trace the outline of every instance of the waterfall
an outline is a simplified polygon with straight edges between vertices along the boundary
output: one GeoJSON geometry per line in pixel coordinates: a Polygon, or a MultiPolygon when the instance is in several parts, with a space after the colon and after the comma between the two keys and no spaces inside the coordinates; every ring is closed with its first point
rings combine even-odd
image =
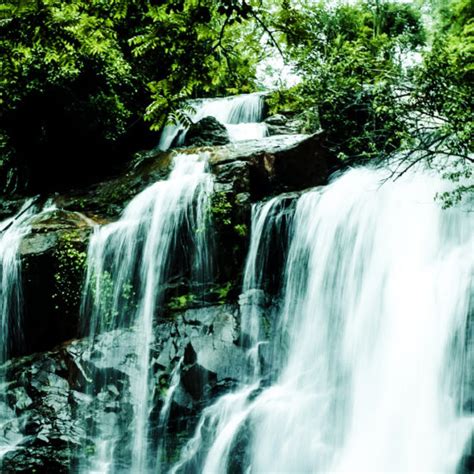
{"type": "Polygon", "coordinates": [[[199,284],[209,281],[211,270],[209,248],[211,238],[208,231],[208,203],[213,185],[212,177],[206,172],[207,160],[203,155],[176,155],[169,180],[158,182],[147,188],[130,202],[119,221],[97,229],[91,240],[88,255],[88,270],[82,316],[91,340],[89,359],[101,358],[100,365],[105,371],[98,371],[89,387],[91,394],[102,390],[100,397],[116,409],[105,409],[101,419],[92,421],[89,427],[91,442],[87,449],[93,454],[83,461],[82,472],[118,472],[123,471],[144,473],[152,470],[156,455],[156,442],[153,438],[150,417],[154,404],[155,381],[151,375],[152,365],[151,349],[154,341],[154,321],[163,314],[162,301],[166,282],[176,269],[188,272],[189,281],[199,284]],[[102,347],[95,339],[103,333],[109,333],[111,341],[102,347]],[[108,392],[114,393],[115,400],[107,400],[108,392]],[[121,372],[126,371],[129,382],[125,381],[121,372]]]}
{"type": "MultiPolygon", "coordinates": [[[[21,265],[19,250],[22,238],[30,231],[29,222],[35,211],[34,200],[29,198],[23,205],[16,215],[0,223],[0,358],[0,366],[4,364],[10,355],[12,347],[21,345],[22,337],[22,298],[21,265]]],[[[18,421],[14,413],[9,407],[4,398],[5,389],[0,400],[0,460],[6,452],[15,448],[21,438],[15,425],[18,421]]],[[[6,384],[4,367],[0,367],[0,385],[6,384]]]]}
{"type": "MultiPolygon", "coordinates": [[[[226,126],[231,141],[237,141],[262,138],[267,134],[266,124],[260,122],[263,120],[264,95],[258,93],[254,93],[222,98],[205,99],[190,101],[189,104],[195,110],[190,116],[191,121],[195,123],[206,116],[212,116],[218,120],[226,126]]],[[[183,144],[187,129],[184,125],[166,125],[161,135],[158,148],[161,150],[167,150],[175,142],[179,145],[183,144]]]]}
{"type": "Polygon", "coordinates": [[[264,335],[264,322],[269,305],[266,296],[271,290],[272,283],[268,278],[274,277],[280,273],[282,269],[279,265],[275,265],[280,253],[278,249],[288,226],[288,205],[291,201],[285,194],[271,199],[265,203],[258,203],[253,205],[252,212],[251,241],[245,267],[242,290],[239,300],[241,311],[241,343],[248,348],[248,355],[250,370],[249,379],[253,381],[257,378],[260,372],[259,353],[262,345],[266,343],[264,335]]]}
{"type": "MultiPolygon", "coordinates": [[[[433,197],[446,186],[441,180],[421,171],[408,173],[395,182],[384,182],[387,173],[381,169],[352,169],[326,187],[305,192],[297,201],[293,217],[289,221],[289,238],[280,297],[275,299],[277,310],[266,310],[277,330],[267,338],[256,321],[243,323],[263,344],[274,346],[268,369],[249,378],[242,387],[222,397],[204,410],[194,436],[185,447],[172,472],[231,472],[237,464],[239,472],[251,473],[276,472],[455,472],[474,428],[474,417],[464,411],[463,387],[469,370],[465,363],[470,325],[469,314],[474,266],[473,239],[474,224],[471,215],[460,208],[443,210],[433,197]]],[[[256,259],[256,248],[265,227],[275,223],[263,217],[273,203],[254,214],[252,245],[248,257],[246,281],[259,283],[266,257],[256,259]]],[[[260,312],[252,313],[261,320],[264,315],[260,312]]]]}
{"type": "Polygon", "coordinates": [[[272,311],[265,295],[272,285],[268,278],[269,274],[278,272],[278,266],[272,266],[278,258],[278,245],[288,226],[288,203],[293,201],[283,194],[264,203],[254,204],[252,210],[251,240],[243,278],[243,290],[239,301],[241,309],[241,344],[247,348],[248,370],[242,377],[246,383],[241,390],[223,396],[213,405],[204,410],[194,436],[186,445],[177,464],[172,468],[171,473],[186,472],[203,472],[210,473],[225,472],[232,443],[249,414],[248,400],[258,391],[260,380],[260,349],[265,342],[263,338],[265,333],[263,321],[266,316],[265,312],[272,311]],[[215,433],[215,443],[208,447],[207,432],[215,433]]]}
{"type": "Polygon", "coordinates": [[[29,231],[29,227],[28,222],[34,212],[33,199],[26,201],[18,213],[13,217],[1,223],[0,236],[0,273],[1,277],[0,296],[0,363],[5,362],[12,345],[20,342],[21,332],[21,289],[22,287],[20,279],[21,267],[19,255],[19,247],[22,239],[29,231]]]}

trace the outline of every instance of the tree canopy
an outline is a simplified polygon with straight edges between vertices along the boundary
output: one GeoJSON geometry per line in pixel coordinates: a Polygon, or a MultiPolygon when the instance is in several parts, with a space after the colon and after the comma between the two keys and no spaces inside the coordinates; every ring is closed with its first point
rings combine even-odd
{"type": "Polygon", "coordinates": [[[258,88],[257,69],[269,43],[274,46],[274,54],[281,54],[301,81],[296,87],[275,90],[267,100],[271,111],[298,114],[307,132],[324,129],[327,149],[346,163],[375,160],[399,154],[399,174],[421,160],[438,167],[449,179],[459,182],[457,193],[443,197],[449,205],[473,188],[465,183],[472,177],[473,95],[473,5],[469,0],[419,0],[418,6],[386,0],[369,0],[354,2],[316,2],[312,0],[10,0],[0,5],[0,179],[8,190],[41,190],[57,186],[58,180],[49,176],[60,175],[64,186],[93,179],[128,159],[134,151],[156,145],[158,132],[167,120],[186,121],[184,103],[190,98],[250,92],[258,88]]]}
{"type": "Polygon", "coordinates": [[[245,3],[232,0],[213,1],[181,0],[162,1],[142,0],[78,0],[70,2],[59,0],[32,0],[3,3],[0,12],[0,52],[2,63],[0,126],[3,179],[12,188],[28,185],[41,190],[48,179],[45,169],[52,173],[51,166],[61,177],[73,163],[81,164],[82,175],[95,179],[103,169],[120,161],[120,154],[125,158],[137,144],[151,146],[156,137],[150,135],[148,129],[159,130],[171,110],[176,110],[183,100],[194,97],[255,90],[255,72],[259,54],[259,41],[244,41],[259,34],[254,24],[244,23],[249,17],[258,18],[257,10],[245,3]]]}

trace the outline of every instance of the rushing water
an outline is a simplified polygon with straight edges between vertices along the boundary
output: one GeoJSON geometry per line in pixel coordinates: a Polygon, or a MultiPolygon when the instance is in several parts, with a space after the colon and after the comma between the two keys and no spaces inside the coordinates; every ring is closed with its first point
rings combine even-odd
{"type": "MultiPolygon", "coordinates": [[[[29,222],[36,209],[32,199],[26,201],[17,214],[11,218],[4,221],[0,224],[0,366],[6,361],[10,354],[12,347],[21,345],[22,339],[22,298],[21,265],[19,250],[22,238],[27,235],[30,229],[29,222]]],[[[7,451],[13,450],[21,439],[16,426],[18,422],[14,412],[9,408],[4,398],[4,391],[0,399],[0,460],[7,451]]],[[[2,367],[0,371],[0,385],[5,383],[5,372],[2,367]]]]}
{"type": "MultiPolygon", "coordinates": [[[[91,427],[92,446],[88,448],[92,453],[81,468],[82,472],[128,472],[145,473],[152,469],[157,455],[153,451],[156,441],[151,439],[149,418],[153,407],[154,380],[150,376],[151,363],[150,350],[154,340],[154,321],[161,315],[164,284],[176,265],[186,267],[190,281],[198,283],[209,279],[210,265],[209,245],[210,239],[207,227],[208,203],[213,185],[212,179],[206,171],[206,156],[190,155],[176,155],[169,179],[153,184],[131,201],[120,220],[97,230],[90,243],[88,261],[87,291],[85,296],[83,314],[92,341],[91,355],[95,349],[94,337],[101,333],[126,330],[126,344],[111,344],[101,356],[103,367],[116,367],[127,358],[129,366],[129,386],[125,387],[117,371],[112,371],[108,374],[98,373],[90,385],[91,394],[103,387],[118,386],[118,407],[125,411],[130,404],[133,412],[115,418],[111,409],[103,414],[102,419],[94,420],[91,427]]],[[[120,335],[112,337],[119,342],[120,335]]]]}
{"type": "MultiPolygon", "coordinates": [[[[190,118],[194,123],[207,116],[212,116],[218,120],[226,126],[231,141],[237,141],[261,138],[267,135],[266,125],[262,123],[264,103],[262,94],[254,93],[222,98],[212,99],[202,99],[198,101],[191,101],[190,105],[195,109],[190,118]]],[[[187,128],[181,125],[166,125],[160,138],[159,149],[166,150],[173,144],[182,145],[186,134],[187,128]]]]}
{"type": "MultiPolygon", "coordinates": [[[[444,186],[441,181],[424,173],[407,175],[395,182],[381,184],[386,174],[380,170],[356,169],[348,172],[323,189],[307,192],[298,199],[291,223],[279,310],[270,314],[277,329],[268,339],[257,322],[244,319],[244,329],[250,334],[251,344],[268,344],[274,348],[270,366],[263,375],[255,371],[241,388],[221,398],[204,410],[194,436],[185,447],[172,472],[229,473],[237,463],[240,472],[406,472],[455,472],[473,430],[473,416],[463,412],[463,388],[469,368],[465,366],[465,354],[468,349],[469,311],[474,265],[473,239],[474,225],[471,214],[460,209],[442,210],[433,195],[444,186]]],[[[261,245],[266,226],[274,226],[275,220],[267,218],[277,199],[260,208],[254,218],[252,244],[248,258],[245,288],[261,285],[262,266],[271,247],[261,245]]],[[[247,316],[262,318],[251,303],[247,316]]]]}
{"type": "Polygon", "coordinates": [[[22,302],[21,289],[22,287],[20,278],[21,270],[21,265],[19,255],[19,247],[22,239],[29,231],[29,227],[28,222],[34,212],[33,200],[27,200],[15,217],[8,219],[0,224],[0,275],[1,279],[0,294],[0,364],[6,361],[11,345],[20,343],[22,318],[21,315],[21,306],[22,302]]]}

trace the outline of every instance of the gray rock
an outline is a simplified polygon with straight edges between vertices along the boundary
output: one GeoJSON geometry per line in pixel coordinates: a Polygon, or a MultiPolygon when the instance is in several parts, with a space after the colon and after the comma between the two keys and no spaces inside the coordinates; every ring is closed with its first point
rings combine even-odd
{"type": "Polygon", "coordinates": [[[215,118],[211,116],[208,116],[191,125],[186,134],[184,142],[184,146],[209,146],[224,145],[230,142],[229,135],[225,126],[222,124],[215,118]]]}
{"type": "MultiPolygon", "coordinates": [[[[9,413],[12,421],[9,425],[8,437],[18,445],[4,456],[0,472],[46,472],[51,473],[74,472],[82,456],[87,456],[87,447],[91,440],[87,436],[86,426],[91,423],[122,424],[125,432],[132,416],[129,392],[129,378],[135,376],[135,364],[131,362],[137,349],[131,345],[130,328],[98,336],[92,345],[87,339],[73,341],[53,351],[10,360],[1,370],[6,370],[8,390],[4,412],[9,413]],[[115,348],[122,358],[114,360],[112,367],[104,355],[115,348]],[[93,393],[86,389],[91,380],[95,380],[93,393]],[[98,374],[103,378],[103,384],[96,378],[98,374]]],[[[163,389],[170,380],[170,375],[178,360],[185,359],[181,371],[181,379],[173,404],[173,421],[190,435],[196,425],[202,404],[238,382],[246,354],[234,342],[238,336],[237,331],[238,307],[230,305],[216,305],[199,309],[191,309],[176,315],[175,320],[158,323],[156,341],[151,349],[154,377],[163,389]]],[[[165,389],[154,398],[158,412],[164,401],[165,389]]],[[[168,436],[175,446],[179,438],[173,441],[173,433],[168,436]]]]}
{"type": "Polygon", "coordinates": [[[281,114],[276,114],[265,119],[268,135],[272,136],[277,135],[289,135],[301,133],[303,126],[302,121],[297,118],[290,119],[285,116],[281,114]]]}

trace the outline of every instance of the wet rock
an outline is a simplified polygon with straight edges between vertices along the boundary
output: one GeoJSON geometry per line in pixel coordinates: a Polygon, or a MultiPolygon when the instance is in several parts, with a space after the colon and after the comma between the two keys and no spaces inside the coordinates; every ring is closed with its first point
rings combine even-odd
{"type": "Polygon", "coordinates": [[[324,136],[321,132],[310,136],[304,135],[297,135],[270,137],[253,142],[247,142],[240,147],[238,143],[215,149],[211,154],[210,165],[219,183],[222,179],[225,183],[231,177],[233,185],[237,192],[243,191],[242,187],[248,183],[248,188],[253,200],[258,200],[268,195],[289,191],[299,190],[310,187],[325,184],[330,173],[337,169],[338,163],[328,153],[325,147],[324,136]]]}
{"type": "Polygon", "coordinates": [[[297,119],[291,119],[281,114],[276,114],[266,118],[264,122],[267,126],[267,132],[269,136],[278,135],[288,135],[301,133],[303,123],[297,119]]]}
{"type": "MultiPolygon", "coordinates": [[[[118,423],[126,430],[133,414],[129,390],[131,377],[136,376],[133,359],[137,349],[131,345],[130,328],[100,335],[92,345],[87,339],[70,342],[53,351],[12,359],[1,369],[6,371],[7,405],[5,409],[11,413],[9,439],[14,440],[11,451],[5,454],[1,472],[45,472],[50,473],[75,472],[81,458],[92,445],[85,428],[98,422],[108,424],[118,423]],[[122,355],[110,366],[105,354],[113,350],[122,355]],[[93,392],[87,392],[88,381],[95,380],[93,392]]],[[[179,360],[183,360],[181,371],[181,380],[173,402],[169,439],[174,450],[180,447],[179,437],[174,440],[173,433],[192,432],[198,420],[201,406],[237,382],[245,357],[244,351],[234,344],[237,334],[238,306],[215,305],[206,308],[189,310],[177,314],[173,321],[162,321],[156,328],[156,340],[151,350],[153,376],[162,389],[157,391],[154,399],[156,406],[150,418],[150,429],[154,432],[160,408],[163,404],[172,371],[179,360]]]]}
{"type": "Polygon", "coordinates": [[[229,135],[225,126],[214,117],[208,116],[191,125],[186,134],[184,142],[184,146],[215,146],[224,145],[230,142],[229,135]]]}
{"type": "Polygon", "coordinates": [[[62,209],[80,212],[100,223],[106,223],[117,219],[130,200],[149,185],[168,176],[174,152],[157,152],[153,150],[136,155],[135,159],[122,174],[83,189],[74,189],[68,192],[59,194],[54,197],[54,203],[62,209]]]}
{"type": "MultiPolygon", "coordinates": [[[[23,344],[17,346],[13,356],[51,349],[58,343],[79,336],[79,310],[86,259],[88,240],[94,223],[104,224],[116,219],[132,197],[152,183],[167,176],[173,157],[176,153],[205,153],[209,155],[210,170],[215,176],[214,192],[211,201],[210,215],[212,222],[215,266],[212,281],[197,289],[188,275],[179,270],[186,259],[185,252],[175,254],[176,265],[171,269],[164,293],[163,317],[172,317],[173,311],[216,303],[235,302],[238,298],[249,241],[251,208],[253,202],[283,191],[298,190],[325,183],[329,174],[334,168],[334,164],[326,154],[322,135],[288,135],[211,147],[186,148],[167,153],[155,152],[140,155],[125,174],[91,187],[55,196],[53,200],[62,209],[43,214],[33,221],[31,233],[23,241],[21,246],[25,307],[25,316],[23,344]]],[[[283,116],[269,118],[270,123],[281,124],[285,120],[283,116]]],[[[179,248],[187,248],[184,242],[179,248]]]]}
{"type": "Polygon", "coordinates": [[[3,195],[0,199],[0,222],[16,214],[20,209],[25,199],[19,198],[14,197],[10,199],[6,199],[3,195]]]}
{"type": "Polygon", "coordinates": [[[51,210],[35,217],[31,223],[31,231],[23,240],[20,247],[24,304],[23,311],[23,330],[21,343],[15,349],[14,356],[52,349],[57,344],[77,336],[79,332],[79,316],[86,262],[88,241],[94,222],[77,212],[58,210],[51,210]]]}

